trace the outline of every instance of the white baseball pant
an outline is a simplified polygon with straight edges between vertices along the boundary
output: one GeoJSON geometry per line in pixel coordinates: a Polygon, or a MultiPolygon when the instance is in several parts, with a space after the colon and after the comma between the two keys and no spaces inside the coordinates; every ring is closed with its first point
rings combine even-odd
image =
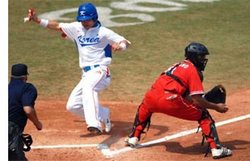
{"type": "Polygon", "coordinates": [[[102,122],[106,121],[109,118],[110,112],[108,108],[104,107],[99,104],[98,93],[99,92],[104,89],[110,84],[111,80],[109,70],[107,66],[97,66],[99,67],[94,67],[90,70],[86,72],[83,71],[82,77],[80,81],[76,87],[75,87],[71,93],[66,106],[67,110],[73,113],[74,114],[79,116],[86,120],[87,127],[96,127],[102,129],[101,121],[102,122]]]}

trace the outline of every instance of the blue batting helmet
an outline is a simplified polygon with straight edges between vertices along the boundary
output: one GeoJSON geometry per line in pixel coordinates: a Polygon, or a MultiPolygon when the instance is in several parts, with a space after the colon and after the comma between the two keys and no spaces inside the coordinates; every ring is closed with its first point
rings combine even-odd
{"type": "Polygon", "coordinates": [[[84,3],[80,5],[78,9],[78,16],[77,14],[76,20],[79,22],[83,21],[92,20],[96,21],[98,18],[98,14],[95,6],[91,3],[84,3]]]}

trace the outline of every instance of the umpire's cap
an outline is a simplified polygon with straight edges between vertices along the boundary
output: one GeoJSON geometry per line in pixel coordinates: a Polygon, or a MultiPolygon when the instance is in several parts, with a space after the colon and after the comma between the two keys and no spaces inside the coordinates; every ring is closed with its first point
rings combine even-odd
{"type": "Polygon", "coordinates": [[[27,65],[23,64],[14,64],[13,66],[12,64],[11,75],[12,77],[17,78],[25,76],[29,74],[28,72],[28,68],[27,65]]]}

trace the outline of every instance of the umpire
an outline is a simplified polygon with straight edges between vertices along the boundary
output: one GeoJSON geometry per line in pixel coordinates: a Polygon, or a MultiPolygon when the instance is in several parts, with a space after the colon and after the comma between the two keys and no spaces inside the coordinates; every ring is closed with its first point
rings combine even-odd
{"type": "Polygon", "coordinates": [[[23,134],[24,129],[26,125],[28,119],[33,123],[37,130],[42,130],[42,124],[39,120],[36,113],[35,108],[34,110],[35,101],[37,97],[37,91],[35,87],[31,83],[27,83],[28,73],[28,69],[27,65],[23,64],[13,64],[11,71],[11,79],[9,83],[8,90],[9,95],[8,100],[8,106],[9,104],[8,111],[8,137],[9,161],[15,161],[13,160],[23,161],[27,161],[27,158],[25,156],[24,151],[30,151],[30,145],[32,144],[32,140],[31,136],[27,134],[23,134]]]}

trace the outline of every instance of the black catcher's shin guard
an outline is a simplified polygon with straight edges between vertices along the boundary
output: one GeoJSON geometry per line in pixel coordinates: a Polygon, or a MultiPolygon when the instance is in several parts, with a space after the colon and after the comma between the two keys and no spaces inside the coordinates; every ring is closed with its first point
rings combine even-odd
{"type": "Polygon", "coordinates": [[[143,133],[145,133],[144,130],[147,126],[147,131],[148,131],[150,126],[151,120],[151,118],[152,114],[149,115],[146,119],[142,120],[139,119],[140,112],[140,108],[142,104],[138,107],[138,108],[137,112],[135,116],[133,127],[131,133],[129,135],[130,139],[132,137],[136,137],[140,140],[142,132],[143,133]]]}
{"type": "Polygon", "coordinates": [[[205,138],[208,143],[208,149],[205,156],[207,155],[210,150],[210,148],[220,147],[221,145],[217,132],[215,124],[215,122],[207,110],[204,110],[201,118],[198,122],[199,122],[199,127],[201,127],[203,136],[202,143],[203,146],[205,138]]]}

